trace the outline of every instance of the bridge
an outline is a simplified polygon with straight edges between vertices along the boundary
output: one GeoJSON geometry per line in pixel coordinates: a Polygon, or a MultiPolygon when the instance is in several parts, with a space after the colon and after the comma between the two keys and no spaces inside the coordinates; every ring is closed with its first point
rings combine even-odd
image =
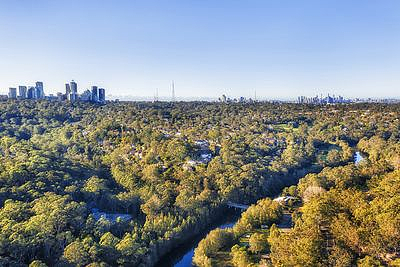
{"type": "Polygon", "coordinates": [[[228,200],[227,205],[228,207],[242,210],[242,211],[246,210],[249,206],[248,205],[240,204],[229,201],[228,200]]]}

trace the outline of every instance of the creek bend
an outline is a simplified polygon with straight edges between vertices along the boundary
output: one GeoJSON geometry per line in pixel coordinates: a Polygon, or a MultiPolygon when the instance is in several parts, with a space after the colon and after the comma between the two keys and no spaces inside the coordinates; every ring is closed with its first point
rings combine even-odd
{"type": "MultiPolygon", "coordinates": [[[[211,231],[218,228],[224,229],[233,227],[239,219],[242,212],[243,211],[231,209],[226,217],[221,218],[213,223],[206,229],[199,234],[196,235],[188,241],[178,246],[174,249],[162,257],[155,266],[158,267],[194,267],[192,260],[194,255],[194,251],[200,241],[211,231]]],[[[297,184],[299,179],[303,177],[309,173],[317,173],[321,171],[322,167],[315,168],[314,164],[311,168],[304,168],[299,170],[295,170],[294,173],[279,177],[282,178],[287,178],[288,176],[295,177],[293,180],[289,179],[285,187],[290,185],[297,184]]],[[[353,156],[353,162],[358,165],[366,156],[358,151],[356,151],[353,156]]],[[[273,198],[280,195],[281,191],[277,194],[272,194],[273,198]]]]}
{"type": "MultiPolygon", "coordinates": [[[[157,262],[156,267],[189,267],[194,266],[192,262],[194,251],[200,241],[211,231],[217,228],[227,228],[232,227],[239,220],[241,212],[240,210],[232,209],[228,208],[226,213],[227,215],[222,218],[218,219],[203,231],[199,234],[191,238],[186,242],[176,247],[168,253],[161,257],[157,262]]],[[[297,184],[298,180],[309,173],[315,173],[321,171],[321,167],[314,165],[307,168],[295,169],[291,170],[288,174],[271,177],[271,180],[268,186],[272,188],[271,193],[259,198],[270,197],[275,197],[280,195],[282,189],[287,186],[297,184]],[[279,190],[273,185],[280,182],[281,184],[279,190]]]]}

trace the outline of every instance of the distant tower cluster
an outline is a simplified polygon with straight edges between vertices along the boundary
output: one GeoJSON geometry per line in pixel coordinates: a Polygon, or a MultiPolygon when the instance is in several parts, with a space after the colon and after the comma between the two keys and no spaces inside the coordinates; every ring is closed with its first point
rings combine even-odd
{"type": "Polygon", "coordinates": [[[88,89],[84,91],[80,96],[78,93],[78,88],[77,84],[73,79],[71,82],[66,84],[66,99],[72,102],[79,101],[77,100],[83,101],[87,101],[99,103],[104,103],[105,101],[105,89],[101,88],[98,88],[98,86],[91,86],[90,90],[88,89]]]}
{"type": "Polygon", "coordinates": [[[219,102],[224,103],[254,103],[256,98],[256,93],[255,91],[254,99],[250,98],[248,98],[241,96],[238,98],[234,98],[232,99],[228,97],[224,94],[220,97],[218,99],[219,102]]]}
{"type": "Polygon", "coordinates": [[[92,86],[91,90],[87,90],[81,94],[78,94],[78,84],[73,80],[70,82],[65,84],[65,94],[58,92],[56,96],[50,94],[49,96],[45,96],[43,82],[37,81],[34,86],[27,87],[22,85],[18,86],[18,96],[17,93],[17,88],[10,87],[8,91],[8,95],[0,96],[0,99],[36,99],[59,100],[57,101],[67,100],[72,102],[79,101],[89,101],[99,103],[105,103],[106,100],[105,95],[105,88],[99,88],[96,86],[92,86]]]}
{"type": "Polygon", "coordinates": [[[43,83],[38,81],[39,82],[36,82],[35,86],[29,86],[29,88],[26,87],[28,86],[24,86],[22,85],[18,86],[18,96],[17,93],[17,88],[11,87],[9,89],[8,98],[11,99],[42,99],[45,97],[43,83]]]}
{"type": "Polygon", "coordinates": [[[334,96],[336,95],[330,96],[329,94],[325,97],[324,98],[321,94],[320,98],[317,94],[315,97],[298,96],[297,103],[302,104],[332,104],[345,103],[349,103],[352,101],[349,99],[345,99],[344,97],[340,96],[334,96]]]}

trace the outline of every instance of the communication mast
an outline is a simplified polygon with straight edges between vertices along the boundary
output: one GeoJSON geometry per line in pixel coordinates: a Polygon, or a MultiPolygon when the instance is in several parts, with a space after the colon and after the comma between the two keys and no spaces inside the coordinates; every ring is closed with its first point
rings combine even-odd
{"type": "Polygon", "coordinates": [[[175,102],[175,94],[174,81],[172,81],[172,102],[175,102]]]}
{"type": "Polygon", "coordinates": [[[158,88],[156,88],[156,100],[158,103],[159,99],[158,88]]]}
{"type": "Polygon", "coordinates": [[[154,102],[158,102],[159,100],[158,92],[158,88],[156,88],[156,91],[154,97],[154,102]]]}

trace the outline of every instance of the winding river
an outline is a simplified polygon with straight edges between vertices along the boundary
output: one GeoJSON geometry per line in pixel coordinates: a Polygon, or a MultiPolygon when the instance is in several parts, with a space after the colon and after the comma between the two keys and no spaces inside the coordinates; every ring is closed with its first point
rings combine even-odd
{"type": "Polygon", "coordinates": [[[189,267],[194,266],[192,263],[192,259],[194,255],[194,251],[200,241],[212,230],[219,228],[228,228],[232,227],[237,221],[240,217],[240,212],[231,212],[226,216],[213,224],[210,227],[200,234],[194,237],[191,241],[181,245],[176,248],[161,259],[155,267],[172,267],[170,266],[179,267],[189,267]]]}
{"type": "MultiPolygon", "coordinates": [[[[184,254],[184,255],[178,262],[174,263],[174,265],[172,266],[179,267],[183,267],[192,266],[192,259],[194,255],[194,251],[199,241],[194,245],[192,245],[189,251],[184,254]]],[[[230,222],[220,225],[212,229],[221,228],[221,229],[228,228],[233,227],[233,226],[236,222],[230,222]]],[[[202,236],[202,237],[200,240],[204,238],[206,236],[202,236]]]]}
{"type": "MultiPolygon", "coordinates": [[[[240,217],[240,212],[233,212],[227,216],[223,219],[210,226],[207,230],[200,234],[194,237],[191,241],[179,246],[162,258],[155,267],[193,267],[192,259],[194,255],[194,251],[200,241],[212,230],[218,228],[227,228],[232,227],[237,221],[240,217]]],[[[354,163],[359,164],[365,157],[357,150],[354,155],[354,163]]]]}

